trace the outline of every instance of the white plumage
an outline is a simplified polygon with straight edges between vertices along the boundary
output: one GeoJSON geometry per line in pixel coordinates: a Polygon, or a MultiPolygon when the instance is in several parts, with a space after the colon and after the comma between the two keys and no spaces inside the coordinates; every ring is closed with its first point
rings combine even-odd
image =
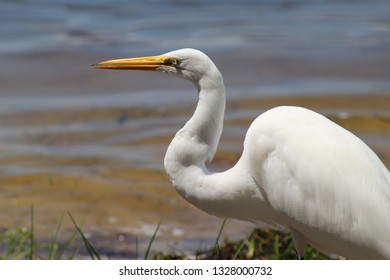
{"type": "Polygon", "coordinates": [[[202,52],[191,49],[182,49],[159,56],[113,60],[96,64],[95,68],[116,69],[155,70],[169,73],[190,80],[199,90],[199,99],[197,107],[192,117],[176,135],[168,148],[164,162],[165,167],[172,183],[180,195],[186,200],[209,214],[254,222],[264,222],[272,226],[289,230],[293,237],[298,253],[302,255],[306,243],[310,243],[323,252],[334,253],[351,259],[390,259],[390,173],[374,152],[359,138],[323,116],[307,109],[296,107],[279,107],[271,109],[258,117],[251,125],[245,138],[243,155],[234,167],[222,173],[210,173],[204,163],[213,158],[222,132],[225,104],[225,91],[222,76],[212,61],[202,52]]]}

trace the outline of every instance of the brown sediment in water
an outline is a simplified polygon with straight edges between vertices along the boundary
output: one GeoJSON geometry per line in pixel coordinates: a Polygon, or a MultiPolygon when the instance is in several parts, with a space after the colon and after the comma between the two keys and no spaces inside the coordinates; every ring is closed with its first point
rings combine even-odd
{"type": "MultiPolygon", "coordinates": [[[[235,110],[261,109],[265,110],[271,108],[279,106],[299,106],[321,112],[333,121],[347,129],[352,131],[359,132],[389,133],[390,111],[390,94],[386,95],[382,94],[371,94],[332,96],[327,95],[313,96],[279,97],[275,98],[250,98],[243,100],[232,102],[230,106],[235,110]]],[[[251,118],[249,119],[238,119],[248,125],[254,120],[251,118]]]]}
{"type": "MultiPolygon", "coordinates": [[[[141,138],[133,138],[115,141],[112,145],[121,149],[132,148],[156,149],[155,160],[160,163],[159,167],[138,166],[136,162],[128,163],[122,160],[92,155],[81,155],[22,153],[9,153],[1,159],[0,167],[4,170],[9,166],[35,167],[34,172],[1,173],[0,219],[2,228],[29,225],[30,207],[34,206],[34,217],[38,235],[49,236],[53,233],[61,217],[69,212],[80,222],[87,233],[97,237],[99,245],[115,248],[119,251],[123,249],[123,244],[118,241],[119,234],[130,238],[137,236],[141,239],[151,235],[159,221],[164,220],[159,238],[161,242],[185,239],[215,238],[220,224],[217,218],[206,215],[183,201],[171,186],[162,166],[164,153],[174,133],[166,131],[158,134],[145,135],[141,138]]],[[[261,113],[270,108],[281,105],[292,105],[306,107],[322,113],[337,123],[369,142],[371,138],[376,139],[370,145],[388,167],[390,166],[390,94],[363,94],[362,95],[255,98],[228,101],[227,114],[245,110],[261,113]]],[[[33,127],[43,128],[60,123],[64,125],[94,121],[107,121],[112,123],[112,128],[101,130],[67,132],[67,133],[46,132],[30,135],[28,133],[9,137],[8,141],[29,145],[40,144],[45,146],[56,145],[62,146],[93,143],[98,139],[109,140],[125,134],[130,134],[148,129],[136,124],[131,126],[122,125],[118,119],[136,123],[137,120],[178,117],[189,118],[193,106],[177,108],[143,109],[129,108],[74,109],[53,111],[35,111],[27,113],[4,113],[8,117],[0,119],[1,126],[10,127],[22,127],[26,122],[33,127]]],[[[245,132],[256,115],[249,114],[244,116],[226,120],[220,147],[211,165],[211,169],[221,170],[231,167],[240,156],[245,132]],[[239,131],[230,137],[225,137],[233,128],[239,131]]],[[[238,234],[249,229],[250,225],[231,221],[226,232],[238,234]]],[[[67,220],[64,224],[65,230],[71,230],[74,226],[67,220]]],[[[173,125],[177,131],[183,123],[174,119],[173,125]]],[[[6,151],[7,147],[5,142],[0,149],[6,151]]]]}
{"type": "Polygon", "coordinates": [[[375,113],[376,110],[387,112],[390,110],[390,94],[371,93],[361,94],[357,94],[329,95],[325,93],[321,95],[319,94],[312,96],[308,95],[302,96],[287,96],[275,97],[253,98],[248,98],[237,103],[246,108],[256,107],[255,108],[261,107],[270,108],[285,105],[289,105],[300,106],[313,109],[323,109],[338,110],[342,109],[349,110],[366,110],[375,113]]]}
{"type": "MultiPolygon", "coordinates": [[[[162,219],[162,226],[156,243],[174,244],[181,241],[207,239],[213,242],[221,224],[220,220],[203,213],[181,199],[172,187],[163,169],[163,159],[165,151],[175,133],[191,116],[195,103],[174,108],[169,106],[160,108],[118,107],[47,109],[1,113],[0,128],[12,129],[12,133],[2,136],[0,143],[0,229],[21,226],[28,227],[30,222],[30,207],[34,206],[34,217],[37,234],[47,240],[55,230],[60,219],[69,211],[91,237],[97,237],[99,250],[100,242],[118,251],[126,250],[131,251],[135,248],[118,241],[119,235],[147,242],[158,224],[162,219]],[[140,153],[140,157],[121,158],[99,154],[100,150],[112,148],[114,152],[133,154],[140,153]],[[98,122],[106,124],[92,129],[57,129],[82,124],[89,128],[98,122]],[[91,146],[96,146],[89,154],[78,153],[91,146]],[[143,120],[152,120],[146,127],[143,120]]],[[[227,112],[249,112],[238,117],[226,118],[224,131],[218,151],[210,166],[210,170],[224,170],[234,165],[241,154],[245,132],[255,117],[268,109],[282,105],[302,106],[319,112],[359,136],[370,145],[389,168],[390,164],[390,92],[377,92],[338,94],[330,95],[326,93],[313,96],[250,97],[227,100],[227,112]]],[[[25,96],[42,91],[43,95],[48,94],[61,95],[65,92],[70,95],[87,94],[94,98],[92,94],[145,89],[145,83],[149,88],[188,88],[188,84],[177,79],[168,79],[163,75],[154,75],[146,81],[144,73],[104,72],[96,73],[89,64],[103,59],[90,54],[60,53],[39,53],[23,57],[4,57],[4,65],[12,65],[6,69],[0,69],[3,78],[2,89],[5,95],[19,94],[25,96]],[[47,65],[62,65],[53,69],[47,65]],[[24,67],[27,60],[30,67],[24,67]]],[[[228,83],[243,85],[259,84],[258,73],[263,75],[261,82],[276,81],[291,72],[294,77],[334,77],[355,80],[366,79],[386,79],[389,56],[384,56],[370,62],[350,60],[336,61],[291,59],[287,57],[269,57],[265,54],[255,56],[242,53],[216,55],[216,61],[228,83]],[[296,69],[297,64],[305,66],[296,69]],[[246,75],[236,75],[245,71],[246,75]]],[[[252,225],[229,220],[225,233],[234,236],[250,230],[252,225]]],[[[63,227],[68,231],[74,229],[70,221],[65,218],[63,227]]]]}

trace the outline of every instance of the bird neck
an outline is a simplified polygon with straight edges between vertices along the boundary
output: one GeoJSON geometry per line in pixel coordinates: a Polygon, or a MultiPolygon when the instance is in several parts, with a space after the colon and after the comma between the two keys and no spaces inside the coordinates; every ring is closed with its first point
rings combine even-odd
{"type": "Polygon", "coordinates": [[[225,107],[225,91],[222,76],[217,77],[203,78],[196,84],[199,92],[198,104],[192,117],[185,125],[182,129],[178,131],[167,150],[164,161],[165,168],[173,185],[182,197],[195,204],[189,197],[195,195],[195,188],[205,184],[204,177],[210,174],[205,165],[205,161],[210,161],[213,157],[216,151],[223,128],[223,122],[225,107]]]}
{"type": "Polygon", "coordinates": [[[246,160],[242,156],[235,166],[224,172],[218,173],[212,173],[206,169],[205,162],[212,159],[216,151],[222,131],[225,106],[225,93],[222,78],[213,77],[213,83],[201,81],[197,86],[199,90],[199,100],[195,111],[192,117],[176,135],[169,146],[164,160],[165,168],[173,185],[181,196],[190,203],[207,213],[220,217],[230,217],[245,220],[255,220],[257,213],[263,211],[257,200],[261,195],[245,164],[246,160]]]}

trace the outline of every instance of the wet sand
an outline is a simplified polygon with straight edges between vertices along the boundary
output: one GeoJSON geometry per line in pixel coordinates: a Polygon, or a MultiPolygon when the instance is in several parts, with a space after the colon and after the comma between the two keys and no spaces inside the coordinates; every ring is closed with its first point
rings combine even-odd
{"type": "MultiPolygon", "coordinates": [[[[136,248],[135,239],[139,240],[141,252],[160,221],[162,225],[154,248],[190,251],[213,243],[222,221],[201,212],[181,199],[171,186],[163,169],[164,153],[174,134],[192,114],[196,102],[190,100],[179,105],[141,106],[67,106],[58,108],[49,105],[31,109],[17,106],[17,98],[11,102],[17,109],[3,105],[0,115],[0,149],[1,153],[0,170],[0,230],[18,226],[29,227],[31,205],[34,209],[36,237],[42,240],[49,240],[62,216],[70,212],[95,243],[96,247],[114,257],[133,257],[136,248]]],[[[225,170],[236,162],[242,151],[242,144],[247,128],[256,116],[270,108],[281,105],[293,105],[306,107],[320,112],[362,138],[390,168],[390,91],[335,92],[317,92],[313,95],[277,95],[273,97],[247,95],[240,99],[233,88],[232,99],[228,98],[225,126],[218,152],[210,167],[213,171],[225,170]]],[[[26,102],[25,97],[57,95],[76,96],[81,94],[92,99],[98,94],[125,91],[132,85],[132,91],[189,88],[189,84],[174,78],[168,79],[163,75],[118,72],[112,73],[91,71],[90,64],[110,57],[99,57],[95,54],[66,53],[58,54],[44,53],[5,58],[8,68],[0,70],[6,82],[2,86],[2,96],[4,101],[17,95],[21,102],[26,102]]],[[[347,79],[386,79],[386,56],[384,60],[374,59],[366,63],[360,61],[343,64],[345,69],[322,59],[319,65],[315,61],[301,68],[294,75],[306,77],[320,76],[324,77],[337,76],[347,79]],[[363,69],[356,67],[361,64],[367,67],[363,69]]],[[[283,59],[275,63],[275,58],[269,58],[265,65],[279,65],[279,70],[261,68],[259,72],[266,73],[259,82],[252,73],[239,80],[240,67],[234,72],[228,67],[230,54],[220,54],[215,56],[221,63],[221,70],[225,75],[229,97],[229,84],[254,90],[257,83],[277,81],[286,75],[283,71],[293,71],[294,59],[283,59]]],[[[229,221],[224,233],[233,238],[241,237],[253,227],[249,223],[229,221]]],[[[252,60],[243,52],[235,56],[234,64],[250,64],[252,60]]],[[[66,234],[75,228],[66,217],[63,227],[66,234]]],[[[256,64],[247,67],[257,71],[256,64]]],[[[263,54],[256,59],[265,58],[263,54]]]]}

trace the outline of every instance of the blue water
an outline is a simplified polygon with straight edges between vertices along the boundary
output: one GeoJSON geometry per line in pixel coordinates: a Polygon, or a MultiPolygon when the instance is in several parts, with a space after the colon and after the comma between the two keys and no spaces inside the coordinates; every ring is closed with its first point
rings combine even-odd
{"type": "MultiPolygon", "coordinates": [[[[320,112],[333,116],[380,116],[384,119],[388,116],[387,107],[367,102],[367,108],[355,109],[353,94],[390,94],[390,1],[317,0],[207,1],[83,0],[0,0],[0,175],[0,227],[22,226],[21,220],[29,217],[30,205],[36,205],[37,216],[43,220],[36,225],[54,230],[62,214],[60,209],[85,209],[79,217],[87,220],[91,235],[105,231],[114,236],[143,236],[145,225],[153,230],[162,218],[163,207],[178,203],[176,215],[164,215],[162,234],[171,243],[173,229],[184,233],[177,239],[198,239],[204,236],[213,245],[220,223],[189,207],[172,191],[172,197],[160,195],[160,187],[171,188],[168,179],[163,177],[157,182],[152,171],[150,182],[143,183],[135,174],[140,170],[162,170],[165,150],[174,134],[189,118],[196,102],[196,90],[188,83],[160,74],[92,70],[91,63],[119,57],[158,54],[184,47],[198,48],[211,55],[224,76],[228,100],[225,129],[219,149],[227,154],[240,154],[248,123],[266,108],[246,108],[235,103],[243,99],[268,96],[329,95],[351,95],[351,105],[344,108],[322,108],[320,112]],[[94,194],[97,182],[110,182],[120,197],[132,198],[142,196],[147,205],[155,203],[155,207],[137,209],[123,199],[119,203],[116,197],[99,204],[92,195],[81,200],[76,178],[88,182],[94,194]],[[62,189],[73,188],[75,192],[56,190],[58,178],[68,178],[62,189]],[[20,183],[3,183],[2,179],[21,177],[20,183]],[[41,182],[54,180],[49,189],[40,190],[41,182]],[[143,190],[141,186],[149,184],[158,191],[143,190]],[[37,174],[38,182],[34,179],[28,180],[30,174],[37,174]]],[[[384,158],[389,159],[389,132],[378,130],[359,135],[384,158]]],[[[108,236],[109,249],[113,251],[113,236],[108,236]]],[[[229,233],[241,232],[236,225],[229,233]]],[[[103,199],[109,193],[101,190],[103,199]]]]}
{"type": "MultiPolygon", "coordinates": [[[[54,1],[0,0],[0,55],[2,59],[0,66],[0,117],[3,122],[0,132],[0,149],[16,154],[83,155],[119,159],[141,166],[139,158],[145,158],[141,165],[163,168],[161,159],[166,147],[157,146],[158,155],[148,157],[149,146],[140,154],[139,147],[128,153],[131,147],[110,145],[122,141],[122,135],[103,142],[105,153],[101,152],[101,138],[97,137],[79,146],[53,142],[49,149],[45,143],[24,141],[26,133],[36,136],[43,135],[57,137],[58,133],[69,134],[86,131],[97,134],[103,130],[110,131],[117,122],[109,118],[100,124],[94,119],[72,119],[69,125],[56,118],[42,125],[31,126],[29,112],[40,112],[49,114],[53,111],[94,110],[113,108],[118,111],[134,108],[175,110],[184,104],[194,106],[197,98],[195,91],[188,83],[177,86],[178,80],[171,77],[149,76],[149,73],[109,73],[93,69],[90,65],[101,60],[131,55],[150,55],[185,47],[198,48],[212,54],[225,79],[228,101],[265,96],[280,96],[338,94],[346,95],[374,93],[390,94],[390,0],[362,1],[307,1],[301,0],[225,1],[148,1],[60,0],[54,1]],[[27,119],[26,121],[12,122],[13,118],[27,119]]],[[[163,137],[164,133],[171,135],[189,118],[189,114],[181,115],[166,120],[166,130],[162,131],[159,118],[151,120],[157,122],[147,130],[163,137]]],[[[144,137],[140,118],[120,124],[140,132],[125,137],[144,137]]],[[[35,166],[8,166],[9,173],[36,172],[35,166]]],[[[253,119],[260,113],[242,108],[239,116],[253,119]]],[[[227,111],[227,118],[237,118],[236,113],[227,111]]],[[[49,167],[61,171],[65,167],[53,165],[49,167]]],[[[236,136],[242,139],[246,126],[236,136]]],[[[334,112],[331,107],[326,112],[334,112]]]]}
{"type": "Polygon", "coordinates": [[[357,1],[343,0],[339,1],[271,0],[256,1],[252,0],[238,1],[171,1],[147,1],[143,0],[127,1],[89,0],[85,1],[69,0],[20,1],[2,0],[0,4],[0,53],[40,51],[45,50],[74,50],[105,51],[121,53],[161,51],[190,46],[206,50],[215,49],[219,50],[249,47],[277,49],[300,48],[343,48],[390,45],[390,4],[389,0],[357,1]]]}

